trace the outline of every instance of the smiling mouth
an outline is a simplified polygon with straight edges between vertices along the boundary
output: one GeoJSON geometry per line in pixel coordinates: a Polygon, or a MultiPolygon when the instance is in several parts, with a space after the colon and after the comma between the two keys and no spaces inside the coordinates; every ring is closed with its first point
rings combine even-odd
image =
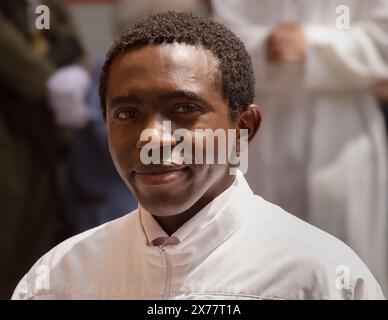
{"type": "Polygon", "coordinates": [[[167,165],[169,166],[161,165],[157,166],[145,166],[142,168],[137,169],[133,171],[134,176],[137,181],[142,184],[147,185],[159,185],[171,183],[179,180],[187,174],[190,168],[187,166],[167,165]]]}

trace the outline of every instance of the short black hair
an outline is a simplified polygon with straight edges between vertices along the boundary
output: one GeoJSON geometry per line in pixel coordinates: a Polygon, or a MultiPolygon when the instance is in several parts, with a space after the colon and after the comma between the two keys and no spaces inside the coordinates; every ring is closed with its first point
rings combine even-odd
{"type": "Polygon", "coordinates": [[[254,73],[251,59],[242,41],[231,31],[221,24],[208,18],[203,17],[187,12],[180,12],[168,11],[149,16],[136,24],[130,29],[122,34],[113,44],[107,54],[105,62],[101,70],[99,88],[100,101],[104,119],[106,118],[106,93],[110,68],[113,61],[118,55],[126,53],[132,49],[144,47],[149,44],[158,44],[181,43],[189,45],[200,45],[209,50],[218,60],[218,66],[223,97],[228,103],[230,116],[233,118],[238,114],[247,109],[254,99],[254,73]]]}

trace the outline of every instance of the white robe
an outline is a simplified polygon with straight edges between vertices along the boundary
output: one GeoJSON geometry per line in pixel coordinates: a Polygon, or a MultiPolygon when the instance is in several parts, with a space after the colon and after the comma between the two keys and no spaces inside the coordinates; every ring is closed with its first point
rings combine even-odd
{"type": "Polygon", "coordinates": [[[280,208],[253,194],[242,173],[238,171],[234,183],[184,224],[169,237],[150,214],[141,208],[125,216],[75,236],[63,242],[39,259],[18,285],[12,299],[202,299],[251,299],[255,300],[302,299],[384,299],[381,289],[371,273],[355,253],[341,241],[289,214],[280,208]]]}
{"type": "Polygon", "coordinates": [[[370,267],[385,290],[388,290],[387,243],[388,216],[387,195],[387,144],[383,119],[375,101],[370,92],[371,84],[388,77],[388,1],[338,0],[247,0],[243,1],[225,0],[213,0],[215,18],[230,27],[245,43],[254,63],[256,82],[256,101],[263,109],[263,125],[250,147],[249,164],[247,179],[255,192],[300,217],[340,238],[352,247],[370,267]],[[300,23],[305,33],[308,46],[305,64],[285,63],[281,65],[274,65],[267,62],[265,54],[265,41],[271,31],[279,22],[296,21],[300,23]],[[350,30],[339,30],[336,26],[336,21],[343,22],[336,8],[345,4],[350,10],[350,30]]]}

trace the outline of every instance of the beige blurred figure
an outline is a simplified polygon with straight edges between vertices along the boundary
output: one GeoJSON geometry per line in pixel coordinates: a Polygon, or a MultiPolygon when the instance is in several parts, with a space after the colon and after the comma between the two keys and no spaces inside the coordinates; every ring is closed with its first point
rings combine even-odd
{"type": "MultiPolygon", "coordinates": [[[[256,102],[263,107],[263,125],[250,147],[249,164],[247,179],[253,190],[258,194],[346,242],[371,268],[384,290],[388,291],[387,240],[388,219],[387,158],[387,141],[383,118],[371,90],[374,84],[388,78],[388,0],[365,1],[359,0],[247,0],[243,2],[228,0],[213,0],[212,5],[215,17],[236,32],[244,41],[253,59],[256,79],[256,102]],[[342,24],[349,17],[349,28],[342,24]]],[[[386,90],[380,86],[381,94],[385,94],[386,90]]]]}
{"type": "Polygon", "coordinates": [[[116,22],[117,20],[116,31],[118,34],[127,29],[132,24],[138,20],[148,15],[159,12],[172,10],[175,11],[190,11],[205,16],[209,15],[209,2],[202,0],[166,0],[162,1],[158,0],[147,0],[143,1],[125,0],[119,0],[115,8],[116,22]]]}

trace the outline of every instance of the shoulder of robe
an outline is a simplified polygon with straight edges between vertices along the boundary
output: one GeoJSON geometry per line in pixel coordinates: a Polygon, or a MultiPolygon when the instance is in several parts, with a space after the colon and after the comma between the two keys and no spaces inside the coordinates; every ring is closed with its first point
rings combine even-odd
{"type": "Polygon", "coordinates": [[[132,212],[114,220],[76,235],[66,240],[59,244],[44,255],[36,262],[20,282],[18,286],[19,292],[21,288],[27,298],[32,299],[43,297],[49,297],[52,291],[64,292],[67,280],[84,279],[87,281],[95,281],[101,274],[101,272],[105,273],[116,263],[112,256],[118,259],[122,258],[123,254],[131,256],[131,248],[136,245],[135,236],[140,227],[140,223],[137,209],[132,212]],[[50,283],[50,290],[47,291],[44,286],[45,276],[50,283]]]}
{"type": "Polygon", "coordinates": [[[261,255],[251,255],[251,259],[256,260],[261,264],[270,264],[275,275],[278,268],[279,276],[288,279],[281,285],[289,285],[299,289],[300,295],[292,298],[307,297],[321,299],[351,299],[384,298],[377,282],[373,275],[364,263],[348,245],[326,232],[309,224],[260,197],[256,197],[249,209],[248,223],[245,223],[242,234],[253,240],[245,246],[248,252],[261,252],[261,255]],[[265,260],[259,258],[265,256],[265,260]]]}

